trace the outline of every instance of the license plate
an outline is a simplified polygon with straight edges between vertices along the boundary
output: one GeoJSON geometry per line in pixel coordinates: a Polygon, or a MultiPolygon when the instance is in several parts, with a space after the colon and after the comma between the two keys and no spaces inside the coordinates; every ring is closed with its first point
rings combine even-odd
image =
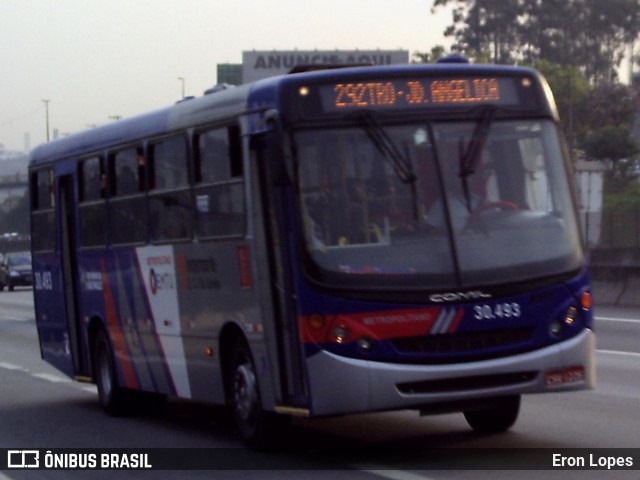
{"type": "Polygon", "coordinates": [[[574,366],[567,368],[549,371],[545,373],[545,385],[548,387],[552,387],[560,385],[582,382],[585,380],[585,370],[583,366],[574,366]]]}

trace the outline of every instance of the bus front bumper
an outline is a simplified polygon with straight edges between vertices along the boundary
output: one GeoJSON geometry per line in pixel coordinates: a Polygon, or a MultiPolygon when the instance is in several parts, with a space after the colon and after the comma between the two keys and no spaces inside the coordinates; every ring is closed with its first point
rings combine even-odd
{"type": "Polygon", "coordinates": [[[488,398],[530,393],[540,393],[590,389],[595,387],[595,334],[590,330],[586,329],[577,336],[552,346],[518,355],[483,361],[440,365],[419,365],[384,363],[343,357],[323,351],[306,360],[310,391],[311,415],[315,416],[414,408],[421,409],[430,405],[462,402],[467,403],[488,398]]]}

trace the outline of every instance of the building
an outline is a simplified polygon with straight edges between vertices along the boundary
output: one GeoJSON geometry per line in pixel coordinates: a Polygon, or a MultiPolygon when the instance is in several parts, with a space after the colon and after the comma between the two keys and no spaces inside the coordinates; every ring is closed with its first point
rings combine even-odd
{"type": "Polygon", "coordinates": [[[602,162],[594,161],[588,161],[579,158],[575,164],[575,177],[578,194],[579,207],[579,215],[586,245],[591,249],[600,243],[602,224],[603,198],[603,192],[604,176],[606,169],[602,162]]]}
{"type": "MultiPolygon", "coordinates": [[[[28,185],[28,176],[27,172],[28,168],[28,155],[22,152],[8,151],[0,148],[0,212],[6,212],[14,208],[26,192],[28,185]]],[[[0,234],[2,232],[0,227],[0,234]]]]}
{"type": "Polygon", "coordinates": [[[217,69],[217,82],[237,85],[243,83],[250,83],[260,79],[288,73],[294,69],[304,66],[316,67],[321,66],[376,65],[401,64],[409,64],[409,52],[405,50],[313,50],[272,51],[244,51],[242,64],[218,64],[217,69]]]}
{"type": "Polygon", "coordinates": [[[217,64],[217,82],[223,84],[238,85],[242,84],[242,64],[217,64]]]}

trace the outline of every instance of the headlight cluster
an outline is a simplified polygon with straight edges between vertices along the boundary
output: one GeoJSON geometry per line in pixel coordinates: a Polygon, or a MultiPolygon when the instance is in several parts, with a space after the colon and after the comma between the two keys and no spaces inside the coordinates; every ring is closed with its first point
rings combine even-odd
{"type": "Polygon", "coordinates": [[[357,346],[359,351],[363,353],[368,353],[373,349],[376,336],[368,329],[357,323],[352,322],[344,318],[330,319],[318,313],[314,313],[306,317],[306,324],[306,337],[320,343],[331,343],[343,345],[354,341],[357,346]]]}
{"type": "Polygon", "coordinates": [[[561,337],[567,329],[575,325],[579,321],[580,315],[580,309],[587,311],[591,309],[592,305],[592,300],[590,292],[583,292],[580,297],[580,307],[572,306],[568,308],[563,318],[559,320],[554,320],[549,326],[549,333],[554,337],[561,337]]]}

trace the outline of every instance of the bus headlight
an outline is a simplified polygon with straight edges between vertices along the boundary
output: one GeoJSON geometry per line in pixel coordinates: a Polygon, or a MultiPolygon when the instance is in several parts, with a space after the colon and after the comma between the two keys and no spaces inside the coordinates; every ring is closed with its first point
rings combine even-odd
{"type": "Polygon", "coordinates": [[[567,311],[563,319],[561,320],[556,320],[551,323],[549,327],[549,333],[555,337],[559,337],[564,332],[565,328],[573,326],[577,322],[578,318],[578,308],[571,306],[567,311]]]}
{"type": "Polygon", "coordinates": [[[339,325],[334,328],[333,333],[333,338],[335,342],[341,344],[345,342],[348,338],[350,333],[347,327],[343,325],[339,325]]]}
{"type": "Polygon", "coordinates": [[[564,323],[566,326],[570,326],[574,324],[575,323],[577,319],[578,311],[575,307],[570,307],[567,312],[564,319],[564,323]]]}
{"type": "Polygon", "coordinates": [[[366,353],[370,352],[373,346],[373,341],[368,337],[361,337],[357,342],[358,347],[359,349],[362,353],[366,353]]]}
{"type": "Polygon", "coordinates": [[[552,336],[557,337],[561,335],[563,328],[562,322],[556,320],[551,323],[549,327],[549,332],[552,336]]]}

